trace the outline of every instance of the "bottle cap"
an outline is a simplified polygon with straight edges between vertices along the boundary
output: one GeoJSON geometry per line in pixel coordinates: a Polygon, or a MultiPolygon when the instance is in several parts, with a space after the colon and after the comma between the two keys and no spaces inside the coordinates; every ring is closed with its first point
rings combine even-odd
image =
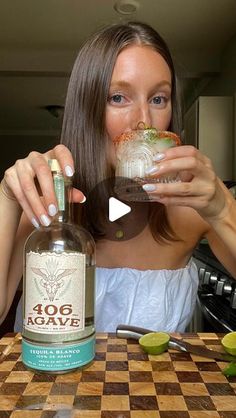
{"type": "Polygon", "coordinates": [[[57,160],[55,159],[50,159],[49,161],[48,159],[48,164],[52,172],[60,172],[62,171],[60,166],[57,160]]]}

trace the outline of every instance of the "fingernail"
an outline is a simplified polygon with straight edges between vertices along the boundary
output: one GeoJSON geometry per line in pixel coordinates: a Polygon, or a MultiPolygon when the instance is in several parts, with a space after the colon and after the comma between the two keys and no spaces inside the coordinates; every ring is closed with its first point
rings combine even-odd
{"type": "Polygon", "coordinates": [[[146,184],[142,185],[142,188],[146,191],[150,192],[156,190],[156,186],[151,184],[146,184]]]}
{"type": "Polygon", "coordinates": [[[150,174],[154,174],[158,172],[159,171],[159,167],[157,166],[153,166],[149,168],[150,169],[145,170],[145,173],[149,175],[150,174]]]}
{"type": "Polygon", "coordinates": [[[72,177],[74,173],[72,168],[70,167],[72,166],[67,165],[65,168],[65,172],[68,177],[72,177]]]}
{"type": "Polygon", "coordinates": [[[39,228],[40,226],[36,219],[36,218],[33,217],[31,220],[32,223],[35,228],[39,228]]]}
{"type": "Polygon", "coordinates": [[[57,212],[57,209],[55,205],[54,204],[50,204],[48,207],[48,212],[50,216],[54,216],[57,212]]]}
{"type": "Polygon", "coordinates": [[[155,161],[159,161],[165,158],[165,154],[163,153],[159,153],[155,155],[154,154],[153,160],[155,161]]]}
{"type": "Polygon", "coordinates": [[[81,202],[79,203],[84,203],[86,201],[86,197],[85,194],[81,202]]]}
{"type": "Polygon", "coordinates": [[[51,222],[49,218],[45,215],[44,214],[40,216],[41,223],[45,226],[49,226],[51,222]]]}

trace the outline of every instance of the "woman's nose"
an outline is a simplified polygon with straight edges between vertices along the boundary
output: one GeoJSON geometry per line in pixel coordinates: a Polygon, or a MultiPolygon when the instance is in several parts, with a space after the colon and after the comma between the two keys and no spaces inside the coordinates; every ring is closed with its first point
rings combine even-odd
{"type": "Polygon", "coordinates": [[[149,106],[145,104],[146,105],[141,105],[136,107],[132,123],[132,129],[136,129],[138,124],[141,122],[142,122],[147,126],[149,127],[152,126],[152,122],[151,117],[149,106]]]}

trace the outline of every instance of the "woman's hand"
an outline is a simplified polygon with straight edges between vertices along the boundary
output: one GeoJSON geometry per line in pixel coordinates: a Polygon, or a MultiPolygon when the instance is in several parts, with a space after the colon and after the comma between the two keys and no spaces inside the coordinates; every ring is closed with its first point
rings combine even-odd
{"type": "Polygon", "coordinates": [[[194,208],[204,219],[220,216],[226,204],[225,191],[215,173],[211,161],[198,150],[192,146],[185,145],[168,149],[148,172],[149,176],[158,178],[173,173],[178,173],[180,181],[169,183],[144,184],[143,188],[149,194],[150,200],[160,202],[167,206],[171,205],[186,206],[194,208]]]}
{"type": "MultiPolygon", "coordinates": [[[[50,217],[55,215],[57,208],[57,203],[54,191],[52,176],[48,164],[48,160],[53,158],[57,159],[65,175],[72,176],[74,172],[73,158],[69,150],[63,145],[57,145],[55,148],[43,154],[33,151],[24,159],[17,160],[13,166],[6,170],[1,184],[3,193],[8,199],[15,200],[19,203],[25,213],[34,226],[38,227],[40,223],[47,226],[51,221],[50,217]]],[[[73,188],[73,202],[82,202],[86,199],[81,191],[73,188]]]]}

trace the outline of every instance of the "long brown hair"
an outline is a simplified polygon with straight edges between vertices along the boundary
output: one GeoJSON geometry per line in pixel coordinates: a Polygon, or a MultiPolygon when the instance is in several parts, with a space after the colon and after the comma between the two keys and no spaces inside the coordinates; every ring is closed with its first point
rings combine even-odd
{"type": "MultiPolygon", "coordinates": [[[[111,25],[100,30],[91,36],[82,47],[79,52],[72,71],[67,94],[61,138],[61,142],[71,150],[75,164],[75,186],[82,190],[86,196],[100,182],[115,175],[109,159],[109,150],[110,140],[107,136],[105,122],[105,113],[111,79],[118,54],[126,47],[134,44],[151,46],[155,50],[164,58],[170,68],[172,80],[172,117],[168,129],[180,134],[180,121],[179,106],[177,102],[176,79],[174,67],[170,52],[164,40],[154,29],[145,23],[134,22],[111,25]]],[[[169,224],[165,207],[157,203],[150,203],[150,209],[149,224],[154,238],[159,242],[177,239],[169,224]]],[[[106,219],[102,199],[96,199],[96,207],[93,211],[83,205],[81,221],[84,226],[89,229],[96,239],[102,235],[102,218],[106,219]],[[96,217],[92,216],[96,211],[96,217]]]]}

